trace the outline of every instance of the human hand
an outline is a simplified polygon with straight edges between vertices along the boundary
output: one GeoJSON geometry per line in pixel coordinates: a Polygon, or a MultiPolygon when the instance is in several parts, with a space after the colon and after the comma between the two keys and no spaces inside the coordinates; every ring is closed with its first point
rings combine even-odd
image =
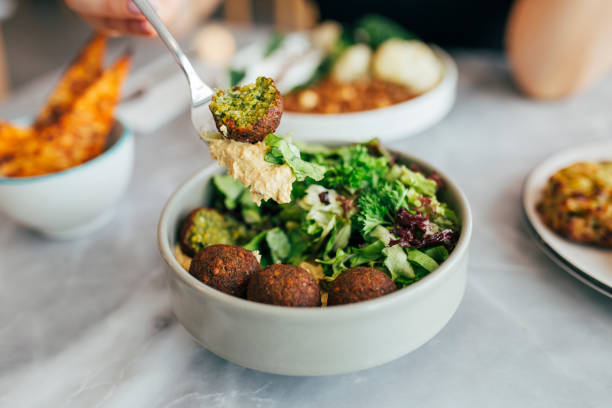
{"type": "MultiPolygon", "coordinates": [[[[146,20],[136,5],[130,0],[65,0],[67,6],[79,14],[81,18],[87,22],[100,32],[107,35],[114,36],[125,34],[144,36],[154,36],[155,32],[152,27],[146,20]]],[[[174,14],[177,8],[182,1],[163,0],[157,1],[153,0],[149,0],[151,5],[155,8],[160,17],[163,21],[174,14]]]]}

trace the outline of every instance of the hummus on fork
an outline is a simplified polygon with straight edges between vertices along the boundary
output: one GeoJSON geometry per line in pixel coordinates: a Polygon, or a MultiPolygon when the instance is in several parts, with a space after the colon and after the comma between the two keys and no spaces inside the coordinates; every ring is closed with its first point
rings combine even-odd
{"type": "Polygon", "coordinates": [[[287,164],[275,164],[264,161],[269,148],[264,141],[252,144],[224,138],[220,135],[215,138],[206,138],[209,145],[211,155],[220,165],[225,166],[233,177],[239,180],[250,189],[251,199],[258,205],[264,200],[271,199],[279,203],[289,203],[291,199],[292,184],[296,179],[292,170],[287,164]]]}

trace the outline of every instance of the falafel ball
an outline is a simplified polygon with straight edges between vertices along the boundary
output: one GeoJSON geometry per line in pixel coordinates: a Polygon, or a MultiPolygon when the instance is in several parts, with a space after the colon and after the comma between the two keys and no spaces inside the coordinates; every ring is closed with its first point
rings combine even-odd
{"type": "Polygon", "coordinates": [[[179,232],[179,243],[182,251],[186,254],[192,257],[200,250],[210,245],[217,244],[233,245],[236,241],[246,234],[245,227],[234,227],[235,221],[227,216],[223,215],[213,208],[201,207],[192,210],[184,221],[179,232]]]}
{"type": "Polygon", "coordinates": [[[283,110],[282,98],[272,79],[264,77],[258,77],[255,83],[239,86],[235,86],[227,90],[217,90],[209,106],[217,128],[224,136],[230,139],[246,143],[257,143],[263,141],[268,133],[273,133],[278,128],[283,110]]]}
{"type": "Polygon", "coordinates": [[[315,307],[321,305],[321,296],[319,286],[317,282],[309,272],[302,268],[294,265],[278,264],[268,266],[253,275],[248,286],[247,299],[252,301],[274,305],[296,307],[315,307]]]}
{"type": "Polygon", "coordinates": [[[364,301],[372,299],[394,292],[397,288],[395,284],[387,274],[374,268],[366,267],[355,267],[347,270],[338,276],[330,285],[328,297],[328,306],[346,304],[364,301]]]}
{"type": "Polygon", "coordinates": [[[251,251],[237,246],[217,244],[209,246],[199,251],[194,257],[190,265],[189,273],[197,279],[214,288],[225,293],[242,298],[246,297],[246,293],[249,280],[254,273],[261,269],[258,261],[251,251]]]}

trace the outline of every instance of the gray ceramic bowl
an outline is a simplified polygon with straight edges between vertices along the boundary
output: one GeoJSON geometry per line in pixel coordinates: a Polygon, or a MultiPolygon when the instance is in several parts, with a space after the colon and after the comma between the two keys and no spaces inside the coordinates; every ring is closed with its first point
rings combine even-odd
{"type": "MultiPolygon", "coordinates": [[[[261,304],[230,296],[207,286],[194,278],[182,268],[173,254],[180,222],[192,209],[206,203],[211,193],[210,180],[211,176],[224,172],[218,165],[201,170],[179,187],[166,204],[159,223],[158,236],[161,253],[168,266],[167,271],[172,306],[178,319],[195,339],[210,351],[234,363],[260,371],[288,375],[327,375],[345,373],[373,367],[396,359],[418,348],[436,335],[453,316],[462,298],[466,284],[468,251],[472,227],[472,217],[466,197],[449,178],[440,173],[447,187],[440,197],[457,212],[462,224],[461,235],[456,247],[449,257],[439,268],[423,279],[408,287],[382,297],[365,302],[334,307],[299,309],[261,304]]],[[[415,163],[427,170],[437,170],[417,159],[401,154],[400,162],[415,163]]]]}

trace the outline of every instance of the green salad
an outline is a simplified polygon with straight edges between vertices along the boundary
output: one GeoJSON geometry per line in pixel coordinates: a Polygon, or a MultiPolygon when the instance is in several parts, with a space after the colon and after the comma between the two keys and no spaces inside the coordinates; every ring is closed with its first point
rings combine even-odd
{"type": "Polygon", "coordinates": [[[348,268],[359,266],[373,267],[384,272],[401,288],[424,277],[445,261],[456,244],[459,234],[459,221],[447,204],[439,201],[436,193],[444,187],[436,174],[428,174],[417,167],[399,163],[376,141],[337,148],[309,145],[297,146],[271,134],[264,140],[270,148],[265,161],[280,164],[289,164],[298,179],[293,185],[291,204],[265,202],[259,207],[251,201],[249,190],[230,175],[218,175],[213,178],[214,194],[211,206],[226,216],[242,224],[248,232],[238,245],[261,254],[261,266],[279,263],[299,265],[304,262],[322,266],[325,282],[331,282],[348,268]]]}

